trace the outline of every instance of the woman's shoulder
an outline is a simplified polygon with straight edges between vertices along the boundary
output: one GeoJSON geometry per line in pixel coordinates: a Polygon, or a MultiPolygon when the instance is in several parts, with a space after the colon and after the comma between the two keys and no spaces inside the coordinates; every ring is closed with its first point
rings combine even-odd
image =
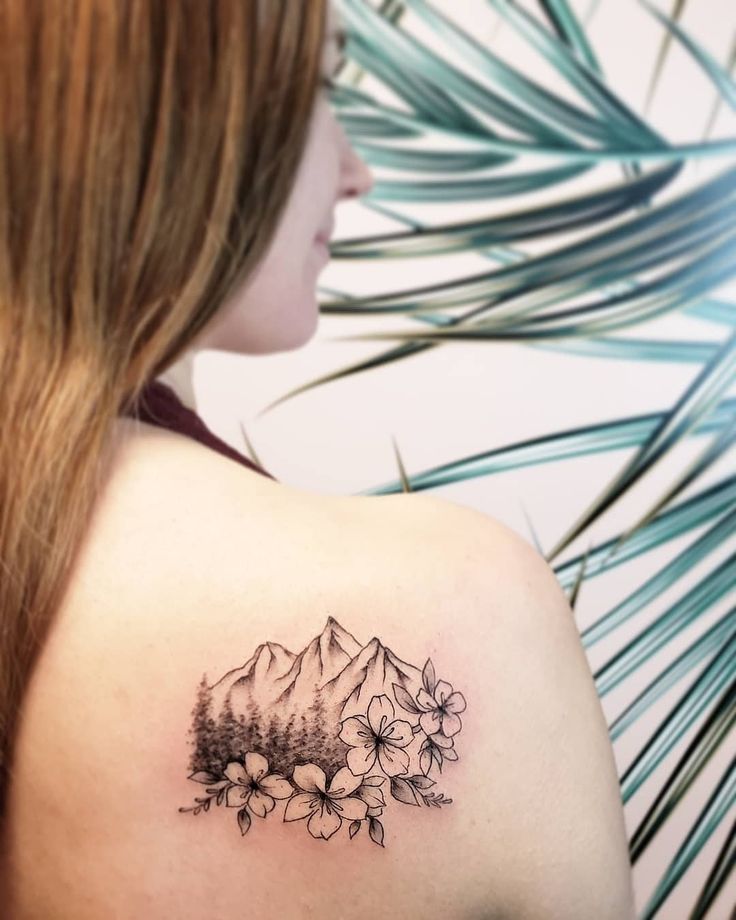
{"type": "Polygon", "coordinates": [[[270,480],[183,438],[147,427],[124,431],[79,565],[26,697],[9,811],[11,877],[19,896],[17,915],[80,920],[111,916],[241,917],[243,903],[259,918],[465,917],[626,918],[628,903],[626,849],[616,777],[598,702],[566,603],[546,562],[506,527],[478,512],[431,496],[338,497],[311,494],[270,480]]]}
{"type": "Polygon", "coordinates": [[[253,579],[289,583],[318,575],[334,585],[342,571],[364,568],[375,577],[377,569],[395,566],[406,571],[431,559],[480,566],[489,573],[509,554],[534,564],[537,553],[510,529],[486,514],[432,495],[407,493],[383,496],[348,496],[313,492],[266,477],[187,437],[134,420],[120,419],[102,491],[70,584],[67,607],[88,607],[87,586],[96,597],[103,585],[137,593],[139,603],[149,590],[189,590],[196,580],[206,592],[211,579],[243,578],[243,590],[253,579]]]}

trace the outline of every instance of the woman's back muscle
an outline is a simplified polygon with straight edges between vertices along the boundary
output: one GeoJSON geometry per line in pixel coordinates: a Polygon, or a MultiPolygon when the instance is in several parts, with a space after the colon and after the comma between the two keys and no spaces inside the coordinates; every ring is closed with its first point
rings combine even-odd
{"type": "Polygon", "coordinates": [[[474,511],[428,497],[346,498],[310,495],[267,480],[185,439],[145,427],[123,441],[77,568],[25,699],[8,818],[6,867],[13,892],[13,920],[290,918],[626,918],[631,912],[627,855],[616,777],[603,718],[570,611],[546,563],[509,530],[474,511]]]}

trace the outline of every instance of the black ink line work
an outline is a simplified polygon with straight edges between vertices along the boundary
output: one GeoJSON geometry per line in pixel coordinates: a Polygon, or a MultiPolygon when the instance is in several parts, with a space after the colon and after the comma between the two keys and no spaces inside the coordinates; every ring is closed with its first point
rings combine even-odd
{"type": "Polygon", "coordinates": [[[461,730],[466,701],[447,681],[437,679],[431,658],[420,669],[402,660],[375,637],[363,646],[330,616],[324,630],[297,655],[275,643],[263,643],[242,667],[231,671],[210,687],[203,676],[192,715],[193,750],[188,778],[203,785],[206,794],[195,797],[195,805],[178,809],[196,815],[215,804],[238,808],[237,819],[242,835],[251,828],[251,815],[263,818],[276,811],[276,802],[284,802],[283,822],[304,821],[311,837],[328,840],[347,822],[350,840],[366,825],[370,840],[383,847],[384,830],[381,820],[388,793],[397,803],[439,807],[453,802],[434,788],[433,770],[441,773],[444,762],[459,760],[453,743],[461,730]]]}

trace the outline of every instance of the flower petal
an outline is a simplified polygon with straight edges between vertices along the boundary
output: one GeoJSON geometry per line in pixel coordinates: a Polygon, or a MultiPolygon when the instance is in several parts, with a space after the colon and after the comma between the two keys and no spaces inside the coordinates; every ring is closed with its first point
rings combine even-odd
{"type": "Polygon", "coordinates": [[[251,779],[257,781],[268,772],[268,760],[262,754],[255,752],[249,752],[245,754],[245,771],[251,779]]]}
{"type": "Polygon", "coordinates": [[[359,777],[366,773],[373,767],[376,757],[376,748],[375,743],[361,747],[354,747],[349,750],[347,754],[347,764],[350,770],[359,777]]]}
{"type": "Polygon", "coordinates": [[[397,720],[389,724],[384,731],[382,737],[384,741],[396,747],[404,747],[410,743],[413,737],[413,732],[411,724],[402,720],[397,720]]]}
{"type": "Polygon", "coordinates": [[[365,818],[367,813],[367,803],[356,797],[346,797],[332,802],[335,808],[343,819],[350,820],[361,820],[365,818]]]}
{"type": "Polygon", "coordinates": [[[248,806],[254,814],[260,817],[265,817],[267,813],[274,809],[275,803],[274,799],[269,795],[262,792],[258,789],[254,789],[248,801],[248,806]]]}
{"type": "Polygon", "coordinates": [[[406,772],[409,764],[409,756],[405,751],[387,744],[379,746],[378,757],[379,763],[384,772],[389,776],[395,776],[406,772]]]}
{"type": "Polygon", "coordinates": [[[320,807],[320,801],[319,797],[311,793],[298,793],[288,800],[286,807],[283,820],[288,821],[300,820],[312,814],[316,809],[320,807]]]}
{"type": "Polygon", "coordinates": [[[244,785],[248,785],[248,779],[243,765],[237,762],[230,762],[227,766],[223,774],[232,782],[244,785]]]}
{"type": "Polygon", "coordinates": [[[326,787],[326,779],[325,774],[321,767],[313,763],[309,763],[295,766],[293,772],[293,780],[299,787],[307,792],[325,791],[326,787]]]}
{"type": "Polygon", "coordinates": [[[368,722],[371,728],[376,735],[381,735],[386,725],[395,719],[395,710],[391,701],[387,695],[382,694],[373,697],[369,705],[367,713],[368,722]]]}
{"type": "Polygon", "coordinates": [[[362,785],[356,792],[356,796],[366,803],[369,809],[374,807],[385,806],[385,801],[384,796],[382,791],[379,787],[375,787],[366,785],[362,785]]]}
{"type": "Polygon", "coordinates": [[[276,773],[272,773],[262,778],[259,783],[260,790],[276,799],[281,799],[288,798],[294,790],[292,786],[287,779],[280,774],[276,773]]]}
{"type": "Polygon", "coordinates": [[[342,722],[342,727],[339,738],[347,744],[354,746],[359,746],[368,743],[373,738],[373,734],[364,716],[352,716],[342,722]]]}
{"type": "Polygon", "coordinates": [[[445,702],[445,711],[457,714],[463,712],[466,708],[466,702],[462,693],[455,691],[449,696],[445,702]]]}
{"type": "Polygon", "coordinates": [[[424,713],[420,716],[419,722],[421,729],[428,735],[434,734],[440,730],[440,715],[439,710],[435,709],[424,713]]]}
{"type": "Polygon", "coordinates": [[[426,710],[432,710],[438,707],[434,698],[423,688],[419,690],[416,698],[419,706],[426,710]]]}
{"type": "Polygon", "coordinates": [[[441,726],[442,731],[446,736],[451,737],[458,733],[461,729],[462,725],[460,717],[453,713],[442,713],[441,726]]]}
{"type": "Polygon", "coordinates": [[[308,829],[314,838],[319,838],[328,839],[338,830],[341,825],[341,818],[328,800],[324,800],[318,810],[314,811],[308,822],[308,829]]]}
{"type": "Polygon", "coordinates": [[[348,767],[343,767],[337,771],[330,782],[328,794],[331,799],[339,799],[351,795],[358,787],[362,781],[362,775],[356,775],[348,767]]]}
{"type": "Polygon", "coordinates": [[[247,803],[252,791],[249,787],[237,784],[228,788],[226,794],[226,805],[232,807],[241,807],[247,803]]]}
{"type": "Polygon", "coordinates": [[[452,694],[453,690],[452,686],[447,682],[441,680],[437,682],[434,692],[435,699],[440,706],[443,706],[446,699],[452,694]]]}

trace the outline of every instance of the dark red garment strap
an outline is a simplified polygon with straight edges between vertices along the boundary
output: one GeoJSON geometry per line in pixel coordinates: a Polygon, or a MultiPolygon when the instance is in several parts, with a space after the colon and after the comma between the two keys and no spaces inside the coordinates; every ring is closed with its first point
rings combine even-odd
{"type": "Polygon", "coordinates": [[[240,453],[214,434],[197,414],[183,403],[172,387],[154,378],[141,393],[138,403],[125,413],[129,417],[137,418],[143,422],[186,435],[253,470],[276,481],[273,475],[240,453]]]}

